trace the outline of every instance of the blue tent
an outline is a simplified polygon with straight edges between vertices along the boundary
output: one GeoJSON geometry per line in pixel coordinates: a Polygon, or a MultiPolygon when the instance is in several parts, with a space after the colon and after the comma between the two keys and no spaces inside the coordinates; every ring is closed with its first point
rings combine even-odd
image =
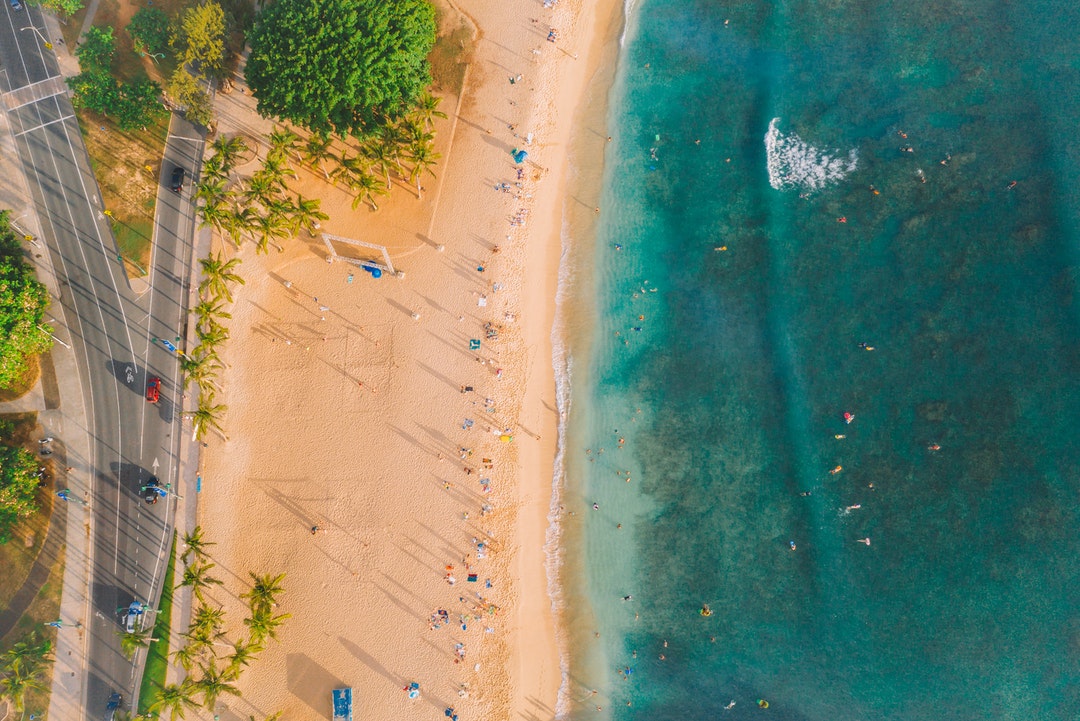
{"type": "Polygon", "coordinates": [[[344,688],[342,689],[335,689],[332,691],[333,703],[333,721],[352,721],[352,688],[344,688]]]}
{"type": "Polygon", "coordinates": [[[526,151],[514,148],[511,152],[513,158],[515,163],[518,164],[522,163],[528,156],[526,151]]]}

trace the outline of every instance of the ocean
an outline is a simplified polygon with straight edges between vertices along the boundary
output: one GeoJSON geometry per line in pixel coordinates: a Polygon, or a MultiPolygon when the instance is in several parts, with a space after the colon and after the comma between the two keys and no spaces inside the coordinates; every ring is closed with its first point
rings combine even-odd
{"type": "Polygon", "coordinates": [[[559,715],[569,719],[979,720],[1080,718],[1080,501],[1078,272],[1080,65],[1080,7],[1050,0],[794,1],[637,0],[630,8],[609,104],[601,215],[590,237],[568,235],[560,329],[565,346],[560,585],[566,663],[559,715]]]}

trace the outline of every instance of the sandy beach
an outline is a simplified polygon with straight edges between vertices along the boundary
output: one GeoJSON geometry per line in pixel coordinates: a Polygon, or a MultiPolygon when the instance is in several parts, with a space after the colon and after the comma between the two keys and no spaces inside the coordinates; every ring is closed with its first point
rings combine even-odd
{"type": "MultiPolygon", "coordinates": [[[[247,245],[240,253],[244,279],[233,308],[221,399],[229,407],[224,437],[210,437],[202,455],[198,519],[214,546],[209,554],[224,585],[209,594],[230,614],[230,641],[239,635],[247,573],[286,573],[279,611],[292,614],[279,636],[239,680],[243,698],[222,697],[215,711],[225,720],[283,712],[285,718],[329,718],[331,688],[352,686],[357,718],[435,718],[452,706],[461,719],[554,718],[561,673],[544,555],[558,429],[551,345],[571,122],[599,58],[602,37],[615,5],[488,0],[470,0],[459,7],[479,31],[462,98],[444,97],[436,147],[444,159],[418,199],[414,188],[400,182],[374,213],[304,168],[293,189],[322,201],[325,233],[384,244],[404,278],[374,278],[343,261],[328,265],[322,240],[305,236],[264,257],[247,245]],[[526,149],[530,157],[517,167],[510,157],[512,148],[526,149]],[[418,682],[420,698],[410,700],[403,688],[418,682]]],[[[272,127],[251,112],[252,99],[243,89],[218,98],[221,133],[255,137],[272,127]]]]}

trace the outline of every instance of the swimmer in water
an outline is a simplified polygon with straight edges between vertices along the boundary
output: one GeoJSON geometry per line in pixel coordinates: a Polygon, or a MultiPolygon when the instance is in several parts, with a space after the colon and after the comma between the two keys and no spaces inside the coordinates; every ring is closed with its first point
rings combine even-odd
{"type": "Polygon", "coordinates": [[[853,510],[859,509],[861,508],[861,504],[853,504],[855,505],[850,505],[845,507],[845,512],[849,512],[853,510]]]}
{"type": "Polygon", "coordinates": [[[799,494],[802,497],[806,497],[810,496],[812,492],[810,491],[804,491],[799,494]]]}
{"type": "Polygon", "coordinates": [[[842,467],[843,466],[839,465],[829,471],[830,475],[835,475],[841,472],[842,471],[842,467]]]}
{"type": "Polygon", "coordinates": [[[846,424],[851,424],[855,418],[854,414],[850,412],[843,412],[843,419],[846,424]]]}
{"type": "Polygon", "coordinates": [[[791,551],[795,551],[797,547],[794,541],[792,540],[790,541],[789,542],[789,546],[791,551]]]}
{"type": "Polygon", "coordinates": [[[839,440],[846,439],[847,436],[844,434],[836,434],[835,433],[834,438],[839,440]]]}
{"type": "Polygon", "coordinates": [[[856,538],[857,542],[865,544],[866,546],[870,546],[871,545],[871,541],[869,537],[865,537],[867,538],[857,539],[856,538]]]}
{"type": "Polygon", "coordinates": [[[929,451],[935,452],[940,450],[941,446],[940,445],[936,443],[932,443],[927,447],[929,451]]]}
{"type": "Polygon", "coordinates": [[[728,710],[732,709],[736,704],[735,700],[731,700],[728,704],[723,707],[727,710],[728,710]]]}

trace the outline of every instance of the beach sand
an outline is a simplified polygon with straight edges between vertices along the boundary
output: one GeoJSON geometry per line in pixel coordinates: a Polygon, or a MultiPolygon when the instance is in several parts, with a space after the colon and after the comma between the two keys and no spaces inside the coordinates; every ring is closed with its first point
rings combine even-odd
{"type": "MultiPolygon", "coordinates": [[[[304,236],[263,257],[249,245],[239,252],[244,279],[233,307],[219,402],[228,405],[224,437],[210,435],[202,454],[198,516],[223,585],[208,595],[229,613],[229,641],[241,634],[248,572],[286,574],[278,612],[293,616],[239,681],[243,699],[223,696],[215,710],[224,719],[257,718],[281,710],[286,718],[329,718],[331,689],[352,686],[356,718],[433,718],[452,706],[462,719],[554,718],[561,673],[544,556],[558,424],[551,345],[571,120],[599,60],[600,42],[616,3],[583,6],[564,0],[551,9],[529,1],[471,0],[460,7],[480,31],[462,98],[444,98],[436,148],[445,158],[420,199],[400,182],[374,213],[303,169],[293,189],[323,202],[325,232],[386,245],[403,278],[374,279],[354,265],[327,262],[322,240],[304,236]],[[520,192],[510,150],[521,147],[528,152],[520,192]],[[442,608],[450,622],[432,630],[430,617],[442,608]],[[411,701],[402,688],[419,682],[420,698],[411,701]],[[545,41],[550,27],[558,28],[558,43],[545,41]],[[494,324],[498,338],[486,338],[484,325],[494,324]],[[500,182],[511,184],[509,194],[493,189],[500,182]]],[[[252,98],[241,88],[218,99],[221,133],[257,137],[271,126],[251,113],[252,98]]]]}

